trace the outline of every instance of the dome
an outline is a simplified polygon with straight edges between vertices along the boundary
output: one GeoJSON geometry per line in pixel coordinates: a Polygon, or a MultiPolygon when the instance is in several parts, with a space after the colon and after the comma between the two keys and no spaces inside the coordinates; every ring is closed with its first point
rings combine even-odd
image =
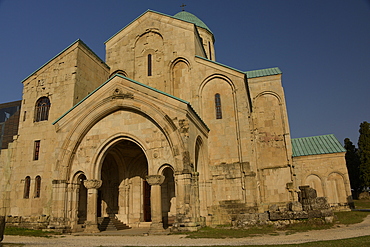
{"type": "Polygon", "coordinates": [[[212,32],[207,26],[204,22],[194,15],[186,11],[181,11],[174,15],[174,17],[179,19],[185,21],[193,23],[197,26],[203,28],[207,30],[212,34],[213,34],[212,32]]]}

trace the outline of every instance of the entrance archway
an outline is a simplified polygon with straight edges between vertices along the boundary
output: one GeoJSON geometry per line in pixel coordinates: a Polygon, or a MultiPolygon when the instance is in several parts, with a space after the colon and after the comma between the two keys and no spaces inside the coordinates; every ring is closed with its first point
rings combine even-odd
{"type": "Polygon", "coordinates": [[[173,170],[169,167],[165,167],[162,172],[162,174],[165,178],[164,181],[161,186],[161,194],[162,214],[163,228],[167,228],[173,224],[175,220],[176,210],[176,202],[175,187],[174,174],[173,170]]]}
{"type": "Polygon", "coordinates": [[[141,147],[133,141],[127,140],[121,140],[110,147],[105,153],[101,168],[101,175],[102,185],[99,190],[98,203],[98,210],[97,214],[106,217],[113,217],[117,218],[126,224],[151,221],[150,214],[150,203],[147,199],[150,195],[150,185],[147,189],[145,180],[148,173],[148,163],[145,155],[141,147]]]}
{"type": "Polygon", "coordinates": [[[78,191],[78,196],[77,223],[80,224],[84,224],[87,218],[87,190],[85,186],[83,185],[83,181],[86,180],[86,176],[84,174],[80,174],[77,179],[78,191]]]}

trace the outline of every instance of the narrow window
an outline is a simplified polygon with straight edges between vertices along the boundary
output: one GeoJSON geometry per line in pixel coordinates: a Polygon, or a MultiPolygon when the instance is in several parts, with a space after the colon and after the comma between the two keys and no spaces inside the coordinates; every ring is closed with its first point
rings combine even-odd
{"type": "Polygon", "coordinates": [[[38,140],[34,142],[34,160],[38,160],[39,159],[40,145],[40,140],[38,140]]]}
{"type": "Polygon", "coordinates": [[[24,194],[23,198],[27,199],[29,198],[30,190],[30,184],[31,180],[29,176],[28,175],[25,179],[24,190],[24,194]]]}
{"type": "Polygon", "coordinates": [[[26,119],[26,113],[28,112],[24,111],[23,121],[27,120],[26,119]]]}
{"type": "Polygon", "coordinates": [[[39,198],[40,197],[41,183],[41,178],[40,176],[36,176],[35,181],[35,190],[34,194],[35,192],[34,196],[35,198],[39,198]]]}
{"type": "Polygon", "coordinates": [[[209,54],[209,60],[212,60],[211,45],[211,44],[212,43],[208,42],[209,54]]]}
{"type": "Polygon", "coordinates": [[[218,94],[215,94],[215,101],[216,115],[216,119],[222,119],[221,101],[220,94],[216,93],[218,94]]]}
{"type": "Polygon", "coordinates": [[[50,102],[49,98],[46,97],[42,97],[37,101],[35,109],[35,122],[43,121],[48,120],[49,110],[51,105],[50,102]]]}
{"type": "Polygon", "coordinates": [[[148,76],[152,76],[152,55],[150,54],[148,54],[148,76]]]}

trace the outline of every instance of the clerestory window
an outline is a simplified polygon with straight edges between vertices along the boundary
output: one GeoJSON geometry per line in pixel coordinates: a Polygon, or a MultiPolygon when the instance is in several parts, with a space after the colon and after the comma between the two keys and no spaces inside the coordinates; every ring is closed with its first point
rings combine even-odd
{"type": "Polygon", "coordinates": [[[25,179],[24,189],[24,193],[23,198],[27,199],[29,198],[30,190],[30,186],[31,180],[29,176],[28,175],[25,179]]]}
{"type": "Polygon", "coordinates": [[[48,120],[49,110],[51,105],[48,97],[42,97],[36,102],[35,111],[35,122],[45,121],[48,120]]]}
{"type": "Polygon", "coordinates": [[[222,114],[221,103],[221,99],[220,94],[216,93],[218,94],[215,94],[215,103],[216,115],[216,119],[222,119],[222,114]]]}
{"type": "Polygon", "coordinates": [[[150,54],[148,54],[147,58],[148,62],[147,60],[148,70],[148,76],[152,76],[152,55],[150,54]]]}
{"type": "Polygon", "coordinates": [[[40,149],[40,140],[38,140],[34,142],[34,155],[33,160],[37,160],[39,159],[40,149]]]}
{"type": "Polygon", "coordinates": [[[35,198],[39,198],[40,197],[41,185],[41,178],[40,176],[36,176],[35,181],[35,190],[34,194],[35,192],[34,196],[35,198]]]}

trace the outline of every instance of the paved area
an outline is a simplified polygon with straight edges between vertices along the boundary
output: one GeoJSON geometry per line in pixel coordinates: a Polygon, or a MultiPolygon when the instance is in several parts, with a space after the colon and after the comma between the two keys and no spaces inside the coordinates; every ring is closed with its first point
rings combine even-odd
{"type": "Polygon", "coordinates": [[[297,233],[290,235],[283,234],[276,236],[265,235],[265,236],[241,238],[225,239],[188,239],[183,235],[147,235],[147,229],[134,229],[115,232],[108,232],[91,235],[76,234],[70,235],[64,235],[51,238],[22,237],[18,236],[5,236],[1,247],[11,246],[13,247],[17,245],[8,245],[9,243],[14,244],[25,244],[25,246],[50,246],[57,247],[61,246],[65,247],[74,246],[84,247],[91,246],[190,246],[231,245],[260,245],[283,244],[297,244],[307,242],[348,238],[370,235],[370,215],[362,223],[346,226],[342,225],[335,228],[324,230],[319,230],[297,233]]]}

